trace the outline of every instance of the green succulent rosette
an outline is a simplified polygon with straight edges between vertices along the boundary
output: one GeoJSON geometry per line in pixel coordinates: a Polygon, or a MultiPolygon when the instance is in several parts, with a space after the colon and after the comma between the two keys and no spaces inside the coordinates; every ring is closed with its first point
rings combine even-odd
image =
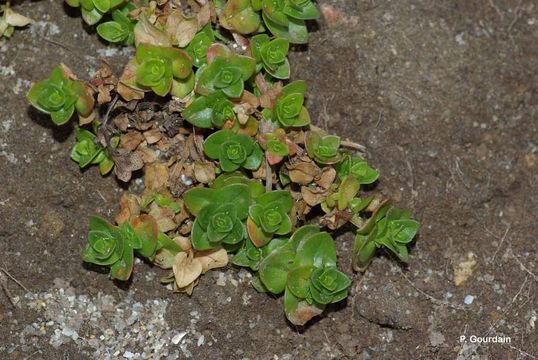
{"type": "Polygon", "coordinates": [[[288,145],[277,138],[272,138],[267,141],[266,148],[267,146],[267,151],[274,155],[282,157],[287,156],[289,153],[289,149],[288,145]]]}
{"type": "Polygon", "coordinates": [[[236,119],[236,115],[233,109],[233,103],[227,99],[223,92],[219,91],[207,96],[199,96],[187,106],[183,112],[183,115],[186,120],[193,125],[202,128],[222,128],[227,121],[235,122],[236,119]]]}
{"type": "Polygon", "coordinates": [[[105,40],[111,43],[118,43],[126,45],[134,45],[134,29],[137,22],[128,16],[130,12],[137,8],[132,3],[128,3],[120,9],[112,10],[112,20],[99,24],[96,28],[97,33],[105,40]]]}
{"type": "Polygon", "coordinates": [[[121,259],[124,252],[124,242],[125,242],[120,230],[99,217],[90,217],[90,230],[88,234],[88,244],[84,251],[83,256],[84,261],[93,263],[99,265],[112,265],[121,259]]]}
{"type": "Polygon", "coordinates": [[[260,279],[264,287],[269,291],[275,294],[284,292],[285,314],[291,322],[298,325],[303,325],[314,316],[320,314],[327,304],[338,302],[346,298],[351,281],[345,274],[336,269],[336,251],[333,239],[328,233],[320,231],[318,226],[307,225],[300,228],[295,232],[287,243],[279,247],[261,261],[259,268],[260,279]]]}
{"type": "Polygon", "coordinates": [[[340,143],[341,142],[340,137],[333,135],[327,135],[323,136],[319,133],[315,131],[311,131],[307,133],[305,141],[306,148],[309,156],[317,162],[321,164],[334,164],[341,161],[341,155],[339,151],[340,143]]]}
{"type": "Polygon", "coordinates": [[[288,79],[290,76],[290,65],[287,56],[289,49],[289,41],[282,38],[276,38],[271,40],[267,34],[260,34],[252,37],[250,41],[250,50],[253,56],[259,65],[257,68],[258,73],[263,68],[269,74],[275,78],[280,79],[288,79]]]}
{"type": "Polygon", "coordinates": [[[299,80],[286,85],[283,89],[281,94],[276,101],[273,109],[264,109],[262,113],[266,119],[284,128],[301,127],[310,124],[310,116],[307,109],[303,106],[304,102],[304,98],[306,91],[306,82],[299,80]]]}
{"type": "MultiPolygon", "coordinates": [[[[158,226],[155,220],[149,215],[141,215],[135,217],[119,226],[113,226],[105,220],[96,216],[91,217],[88,236],[88,243],[83,252],[83,261],[102,266],[110,266],[110,277],[120,280],[128,280],[132,273],[134,262],[134,253],[151,260],[155,255],[158,249],[164,247],[159,242],[158,226]]],[[[171,247],[171,249],[178,251],[180,249],[171,247]]]]}
{"type": "Polygon", "coordinates": [[[245,228],[237,213],[236,207],[232,203],[222,204],[214,203],[205,207],[198,216],[192,232],[194,247],[198,250],[212,249],[224,245],[235,245],[241,242],[245,239],[245,228]]]}
{"type": "Polygon", "coordinates": [[[255,10],[252,5],[251,0],[228,0],[224,6],[219,16],[220,25],[229,30],[242,34],[249,34],[259,29],[261,20],[260,19],[260,15],[255,10]]]}
{"type": "Polygon", "coordinates": [[[206,95],[221,91],[229,98],[240,98],[243,93],[244,87],[244,82],[248,80],[255,72],[256,63],[255,59],[245,56],[234,54],[226,47],[222,46],[214,46],[213,49],[208,49],[208,51],[214,51],[216,55],[207,59],[208,64],[199,68],[196,74],[197,79],[197,83],[195,91],[199,94],[206,95]]]}
{"type": "Polygon", "coordinates": [[[113,226],[101,218],[93,217],[90,220],[90,230],[88,234],[88,244],[83,253],[83,260],[97,265],[106,266],[110,266],[110,273],[113,278],[120,280],[126,280],[131,276],[134,259],[133,245],[138,245],[131,242],[134,237],[129,237],[130,232],[127,226],[123,230],[113,226]]]}
{"type": "Polygon", "coordinates": [[[112,170],[114,163],[107,150],[107,149],[96,143],[96,135],[89,131],[81,128],[76,128],[76,143],[71,152],[71,159],[79,164],[80,168],[84,168],[91,165],[98,165],[100,173],[104,175],[108,173],[112,170]]]}
{"type": "Polygon", "coordinates": [[[367,162],[363,158],[356,156],[345,154],[341,162],[335,165],[338,177],[342,180],[347,176],[351,176],[357,180],[361,184],[371,184],[375,182],[379,177],[379,172],[369,166],[367,162]]]}
{"type": "Polygon", "coordinates": [[[207,250],[222,247],[232,249],[241,245],[247,234],[245,225],[245,221],[248,216],[248,209],[252,202],[252,198],[250,189],[248,185],[241,183],[232,183],[219,189],[209,188],[199,188],[188,190],[184,195],[185,204],[190,213],[196,216],[191,233],[193,247],[197,250],[207,250]]]}
{"type": "Polygon", "coordinates": [[[262,0],[262,16],[265,25],[273,35],[289,40],[290,43],[303,44],[308,42],[308,32],[305,24],[305,20],[313,20],[319,18],[320,14],[314,4],[309,0],[262,0]]]}
{"type": "Polygon", "coordinates": [[[326,267],[318,267],[313,270],[310,276],[310,284],[309,288],[312,301],[321,304],[328,304],[338,302],[344,300],[348,295],[348,289],[352,281],[343,273],[337,270],[336,267],[330,266],[326,267]]]}
{"type": "Polygon", "coordinates": [[[259,196],[256,201],[249,209],[249,217],[247,221],[247,227],[249,236],[251,240],[257,247],[261,247],[265,245],[276,235],[285,235],[291,232],[292,228],[292,222],[289,214],[293,207],[293,199],[290,192],[285,190],[271,191],[259,196]]]}
{"type": "Polygon", "coordinates": [[[411,213],[407,211],[403,211],[391,206],[387,201],[379,207],[372,215],[365,225],[357,231],[353,252],[353,267],[358,271],[364,271],[369,264],[377,249],[382,247],[386,248],[396,255],[403,262],[408,262],[409,258],[407,246],[413,239],[417,233],[419,228],[419,223],[411,218],[411,213]]]}
{"type": "Polygon", "coordinates": [[[215,189],[220,189],[226,186],[233,184],[243,184],[247,186],[250,195],[252,199],[256,199],[261,195],[265,193],[265,187],[257,180],[245,177],[242,173],[238,172],[232,172],[228,173],[224,173],[216,178],[210,186],[215,189]]]}
{"type": "Polygon", "coordinates": [[[192,70],[192,60],[188,54],[184,51],[179,49],[152,45],[142,43],[137,47],[136,54],[136,82],[138,86],[144,89],[150,89],[159,96],[165,96],[169,93],[180,98],[184,97],[191,92],[194,87],[194,76],[192,70]]]}
{"type": "Polygon", "coordinates": [[[255,143],[251,137],[241,134],[237,134],[232,131],[227,129],[223,129],[216,132],[207,137],[203,145],[205,154],[210,158],[215,160],[219,160],[219,164],[222,170],[226,172],[232,172],[240,168],[244,168],[250,170],[257,170],[260,166],[263,159],[263,153],[259,145],[255,143]]]}
{"type": "Polygon", "coordinates": [[[193,60],[193,65],[198,68],[202,66],[207,63],[207,51],[210,46],[214,43],[215,39],[214,33],[211,27],[211,24],[207,24],[198,32],[184,50],[190,55],[193,60]]]}
{"type": "Polygon", "coordinates": [[[64,0],[68,5],[72,7],[80,7],[83,19],[89,25],[94,25],[100,21],[103,18],[104,14],[109,12],[125,4],[128,0],[64,0]]]}
{"type": "Polygon", "coordinates": [[[51,73],[50,77],[33,85],[28,93],[27,98],[34,107],[40,111],[50,115],[53,122],[57,125],[62,125],[68,122],[76,110],[79,115],[86,117],[92,113],[94,105],[94,99],[88,92],[85,86],[81,81],[69,79],[64,73],[61,66],[57,66],[51,73]]]}

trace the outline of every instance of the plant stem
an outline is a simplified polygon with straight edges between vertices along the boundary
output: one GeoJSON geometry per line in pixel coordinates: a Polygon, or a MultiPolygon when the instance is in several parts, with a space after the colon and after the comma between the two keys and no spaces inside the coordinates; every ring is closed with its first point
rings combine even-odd
{"type": "Polygon", "coordinates": [[[360,152],[366,152],[366,146],[360,144],[347,140],[342,140],[341,142],[341,146],[349,148],[356,150],[360,152]]]}
{"type": "Polygon", "coordinates": [[[268,161],[266,157],[265,159],[266,171],[266,185],[265,183],[266,191],[268,192],[272,190],[272,171],[271,166],[268,161]]]}
{"type": "MultiPolygon", "coordinates": [[[[366,152],[366,146],[347,140],[341,140],[341,146],[344,147],[350,148],[356,150],[360,152],[366,152]]],[[[311,130],[317,131],[321,131],[325,134],[325,131],[317,126],[311,124],[310,126],[311,130]]]]}

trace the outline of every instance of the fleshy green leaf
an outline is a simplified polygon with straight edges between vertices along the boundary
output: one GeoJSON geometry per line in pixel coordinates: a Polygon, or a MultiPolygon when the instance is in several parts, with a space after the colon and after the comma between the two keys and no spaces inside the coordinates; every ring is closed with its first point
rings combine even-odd
{"type": "Polygon", "coordinates": [[[294,267],[307,266],[323,267],[324,266],[336,266],[336,251],[333,239],[327,232],[320,232],[307,237],[300,242],[297,248],[297,255],[294,263],[294,267]]]}
{"type": "Polygon", "coordinates": [[[212,200],[215,193],[215,189],[205,188],[194,188],[186,191],[183,195],[183,199],[186,206],[190,213],[196,216],[204,206],[211,203],[211,199],[212,200]]]}
{"type": "Polygon", "coordinates": [[[313,271],[314,271],[314,267],[310,266],[304,266],[302,267],[296,267],[291,270],[288,275],[287,282],[287,288],[291,291],[294,296],[300,299],[304,299],[309,296],[310,286],[310,278],[313,271]]]}
{"type": "Polygon", "coordinates": [[[259,270],[260,279],[267,289],[274,294],[278,294],[285,290],[287,279],[287,275],[293,263],[295,256],[295,251],[283,247],[277,250],[265,258],[260,265],[259,270]]]}
{"type": "Polygon", "coordinates": [[[96,29],[99,35],[104,39],[110,42],[114,43],[118,43],[122,42],[126,40],[129,34],[129,29],[125,27],[121,24],[117,22],[113,21],[103,23],[99,24],[96,29]]]}

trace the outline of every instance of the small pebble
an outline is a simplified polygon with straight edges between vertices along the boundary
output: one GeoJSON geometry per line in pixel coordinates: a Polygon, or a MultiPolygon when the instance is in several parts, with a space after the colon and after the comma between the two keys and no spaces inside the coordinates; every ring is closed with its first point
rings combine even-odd
{"type": "Polygon", "coordinates": [[[187,334],[187,332],[182,332],[180,333],[179,333],[172,338],[172,343],[177,345],[187,334]]]}
{"type": "Polygon", "coordinates": [[[472,304],[474,300],[474,296],[471,295],[467,295],[464,300],[464,303],[468,305],[472,304]]]}

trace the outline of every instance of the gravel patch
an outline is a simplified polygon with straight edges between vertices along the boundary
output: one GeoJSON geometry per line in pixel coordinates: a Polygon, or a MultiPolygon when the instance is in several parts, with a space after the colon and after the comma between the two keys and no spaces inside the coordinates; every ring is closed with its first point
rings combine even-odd
{"type": "Polygon", "coordinates": [[[8,355],[18,349],[29,353],[35,350],[40,338],[46,338],[49,344],[57,349],[64,344],[73,343],[80,349],[81,353],[97,359],[176,359],[193,357],[190,348],[202,346],[206,339],[195,329],[201,315],[197,310],[190,313],[191,320],[188,328],[180,330],[172,329],[166,320],[168,301],[163,299],[155,299],[139,302],[134,299],[134,290],[129,290],[123,300],[100,292],[95,296],[84,294],[76,294],[75,289],[62,279],[56,279],[54,288],[46,292],[25,294],[24,299],[18,299],[18,307],[24,307],[38,312],[39,316],[36,321],[30,324],[22,325],[18,344],[13,343],[5,350],[8,355]]]}

